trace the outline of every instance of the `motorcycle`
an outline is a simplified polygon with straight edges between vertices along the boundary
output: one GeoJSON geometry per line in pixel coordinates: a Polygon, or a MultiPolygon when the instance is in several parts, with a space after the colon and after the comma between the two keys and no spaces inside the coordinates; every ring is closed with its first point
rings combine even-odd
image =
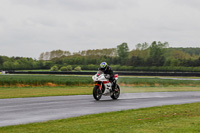
{"type": "MultiPolygon", "coordinates": [[[[104,72],[99,70],[93,77],[92,75],[93,82],[94,80],[95,85],[93,89],[93,95],[94,99],[98,100],[97,101],[101,99],[102,95],[106,96],[110,96],[113,100],[119,99],[118,98],[120,94],[120,88],[118,84],[116,83],[115,83],[114,90],[112,87],[112,83],[108,80],[110,79],[107,79],[105,74],[104,73],[104,72]]],[[[118,74],[116,74],[114,75],[115,79],[114,82],[115,82],[117,82],[118,78],[118,74]]]]}

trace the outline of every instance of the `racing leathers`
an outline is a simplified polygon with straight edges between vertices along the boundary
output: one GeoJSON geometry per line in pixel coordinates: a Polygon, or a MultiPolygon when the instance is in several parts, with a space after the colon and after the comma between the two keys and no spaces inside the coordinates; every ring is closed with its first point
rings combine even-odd
{"type": "Polygon", "coordinates": [[[110,80],[109,81],[112,83],[112,89],[114,90],[116,85],[116,81],[114,77],[114,73],[111,67],[109,66],[107,66],[107,67],[103,69],[104,68],[100,68],[97,70],[100,70],[104,72],[106,78],[110,80]]]}

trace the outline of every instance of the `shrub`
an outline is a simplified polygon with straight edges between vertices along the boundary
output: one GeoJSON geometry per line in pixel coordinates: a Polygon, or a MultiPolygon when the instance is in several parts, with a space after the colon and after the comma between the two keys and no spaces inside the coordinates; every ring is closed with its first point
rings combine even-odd
{"type": "Polygon", "coordinates": [[[54,65],[54,66],[50,68],[50,71],[58,71],[58,66],[54,65]]]}
{"type": "Polygon", "coordinates": [[[120,65],[111,65],[111,68],[115,71],[119,71],[120,69],[120,65]]]}
{"type": "Polygon", "coordinates": [[[81,67],[79,66],[78,66],[73,69],[76,71],[81,71],[81,67]]]}
{"type": "Polygon", "coordinates": [[[93,64],[90,64],[87,66],[88,70],[94,70],[98,69],[98,66],[97,66],[93,64]]]}
{"type": "Polygon", "coordinates": [[[59,69],[62,71],[67,71],[67,67],[65,66],[64,66],[59,69]]]}
{"type": "Polygon", "coordinates": [[[66,66],[61,67],[61,69],[59,70],[64,71],[72,71],[72,66],[70,65],[66,66]]]}

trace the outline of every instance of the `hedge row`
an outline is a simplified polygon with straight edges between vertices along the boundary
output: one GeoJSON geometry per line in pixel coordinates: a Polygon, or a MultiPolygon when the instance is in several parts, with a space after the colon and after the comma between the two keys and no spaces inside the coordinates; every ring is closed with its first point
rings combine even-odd
{"type": "MultiPolygon", "coordinates": [[[[164,66],[156,67],[158,66],[148,67],[139,67],[127,66],[115,65],[111,65],[112,69],[115,71],[144,71],[159,72],[200,72],[200,67],[180,67],[168,66],[164,66]]],[[[82,70],[97,70],[99,66],[100,65],[85,65],[81,66],[82,70]]]]}

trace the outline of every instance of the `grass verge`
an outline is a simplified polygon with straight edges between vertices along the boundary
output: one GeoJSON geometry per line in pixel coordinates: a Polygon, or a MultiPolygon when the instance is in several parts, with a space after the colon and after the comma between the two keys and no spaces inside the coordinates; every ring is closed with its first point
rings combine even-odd
{"type": "MultiPolygon", "coordinates": [[[[27,86],[48,86],[46,85],[53,86],[80,86],[84,85],[93,84],[93,82],[91,76],[79,76],[73,75],[75,76],[63,75],[0,75],[0,86],[8,87],[11,86],[16,86],[20,87],[27,86]]],[[[200,86],[200,80],[192,80],[188,78],[187,80],[182,80],[166,79],[162,79],[158,77],[137,77],[131,76],[133,77],[128,76],[130,77],[120,77],[118,83],[128,85],[126,84],[131,84],[135,86],[152,86],[150,87],[159,86],[166,86],[164,87],[171,86],[200,86]]]]}
{"type": "Polygon", "coordinates": [[[103,113],[99,114],[89,115],[78,117],[52,121],[22,125],[2,127],[0,127],[0,133],[31,133],[35,132],[40,133],[68,133],[66,132],[75,133],[95,133],[93,132],[104,133],[116,132],[123,133],[155,133],[186,133],[184,132],[191,133],[200,132],[200,103],[193,103],[191,104],[175,105],[171,105],[156,107],[146,108],[133,110],[113,112],[109,113],[103,113]]]}
{"type": "Polygon", "coordinates": [[[92,94],[92,87],[80,86],[68,86],[52,87],[48,87],[42,86],[44,87],[0,87],[0,99],[7,98],[17,98],[32,97],[36,97],[53,96],[57,96],[74,95],[83,95],[92,94]]]}
{"type": "MultiPolygon", "coordinates": [[[[15,98],[34,97],[55,96],[77,95],[85,95],[92,94],[93,87],[92,85],[90,86],[64,86],[50,87],[46,86],[40,87],[0,87],[0,99],[7,98],[15,98]]],[[[148,92],[163,92],[182,91],[200,91],[200,87],[142,87],[124,86],[120,86],[121,88],[121,93],[129,93],[148,92]]]]}
{"type": "Polygon", "coordinates": [[[200,87],[196,86],[198,87],[183,86],[185,87],[181,86],[179,86],[173,87],[175,86],[163,87],[141,87],[125,86],[121,86],[122,89],[121,90],[122,93],[132,93],[147,92],[170,92],[185,91],[200,91],[200,87]]]}

